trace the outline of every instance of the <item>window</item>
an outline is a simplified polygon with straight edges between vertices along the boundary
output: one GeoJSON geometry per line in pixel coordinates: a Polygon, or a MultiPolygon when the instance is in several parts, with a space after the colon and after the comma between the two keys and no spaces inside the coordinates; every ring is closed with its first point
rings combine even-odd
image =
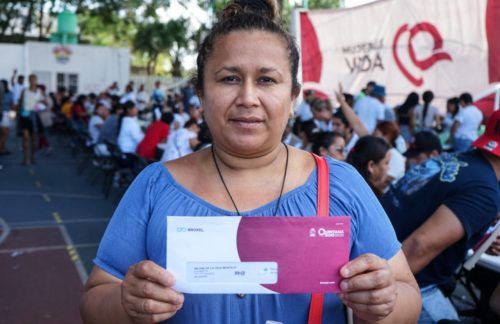
{"type": "Polygon", "coordinates": [[[72,93],[78,93],[78,74],[68,73],[57,73],[56,82],[57,80],[57,88],[63,87],[65,88],[72,93]]]}

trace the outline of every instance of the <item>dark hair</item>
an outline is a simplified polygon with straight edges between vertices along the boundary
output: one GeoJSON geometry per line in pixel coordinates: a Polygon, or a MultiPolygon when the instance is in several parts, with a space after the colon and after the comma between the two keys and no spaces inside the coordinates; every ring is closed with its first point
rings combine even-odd
{"type": "Polygon", "coordinates": [[[470,93],[462,93],[459,98],[459,101],[463,101],[466,104],[471,104],[473,101],[473,99],[470,93]]]}
{"type": "Polygon", "coordinates": [[[133,101],[129,100],[122,105],[123,111],[119,117],[117,133],[118,137],[119,135],[121,130],[124,117],[126,117],[128,112],[137,106],[135,104],[133,101]]]}
{"type": "Polygon", "coordinates": [[[384,136],[388,137],[389,145],[390,143],[393,147],[397,146],[395,142],[398,137],[400,133],[398,125],[394,122],[390,121],[382,121],[377,124],[376,129],[380,131],[384,136]]]}
{"type": "Polygon", "coordinates": [[[184,125],[184,128],[188,128],[195,124],[197,125],[197,121],[193,119],[189,119],[184,125]]]}
{"type": "Polygon", "coordinates": [[[9,93],[10,91],[8,85],[8,81],[4,79],[3,78],[0,82],[2,82],[4,89],[5,93],[9,93]]]}
{"type": "Polygon", "coordinates": [[[348,155],[346,161],[348,163],[355,167],[376,194],[379,195],[383,194],[377,190],[369,180],[370,176],[368,169],[369,162],[379,163],[384,158],[391,147],[384,139],[369,135],[359,139],[348,155]]]}
{"type": "Polygon", "coordinates": [[[453,118],[458,114],[459,110],[459,99],[456,97],[454,97],[447,100],[447,105],[453,105],[455,109],[452,115],[453,118]]]}
{"type": "Polygon", "coordinates": [[[299,54],[296,43],[291,35],[286,32],[281,23],[281,19],[279,13],[279,7],[275,0],[233,0],[222,12],[218,20],[200,46],[197,59],[197,74],[194,81],[198,92],[203,96],[204,76],[204,68],[207,60],[211,55],[214,45],[218,39],[235,31],[248,31],[259,30],[269,32],[278,35],[285,43],[289,51],[289,56],[292,79],[292,94],[297,95],[301,89],[297,79],[299,59],[299,54]]]}
{"type": "Polygon", "coordinates": [[[337,109],[337,110],[333,115],[334,118],[337,118],[341,120],[341,121],[345,126],[346,127],[350,127],[349,121],[347,119],[345,115],[341,109],[337,109]]]}
{"type": "Polygon", "coordinates": [[[428,90],[429,91],[425,91],[422,96],[422,99],[424,103],[422,118],[422,125],[424,126],[426,125],[424,125],[430,103],[434,99],[434,95],[433,92],[428,90]]]}
{"type": "Polygon", "coordinates": [[[170,125],[173,121],[174,119],[174,115],[170,112],[164,112],[163,114],[162,112],[161,118],[160,120],[165,123],[170,125]]]}
{"type": "Polygon", "coordinates": [[[417,104],[418,106],[419,99],[419,95],[415,92],[411,92],[407,97],[404,102],[404,103],[400,105],[396,111],[399,121],[400,124],[408,124],[408,123],[410,112],[417,104]]]}
{"type": "Polygon", "coordinates": [[[336,138],[344,138],[344,137],[341,133],[337,132],[321,132],[316,135],[312,147],[312,152],[319,155],[320,153],[320,148],[324,148],[328,150],[328,148],[332,145],[336,138]]]}

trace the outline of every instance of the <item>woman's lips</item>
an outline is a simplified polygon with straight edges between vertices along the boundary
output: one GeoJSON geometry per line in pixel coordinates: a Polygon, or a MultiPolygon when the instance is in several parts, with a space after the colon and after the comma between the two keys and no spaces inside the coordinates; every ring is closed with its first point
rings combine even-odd
{"type": "Polygon", "coordinates": [[[230,122],[235,124],[239,127],[246,128],[254,128],[259,126],[264,123],[264,120],[263,120],[259,118],[249,117],[251,118],[233,118],[229,119],[230,122]]]}

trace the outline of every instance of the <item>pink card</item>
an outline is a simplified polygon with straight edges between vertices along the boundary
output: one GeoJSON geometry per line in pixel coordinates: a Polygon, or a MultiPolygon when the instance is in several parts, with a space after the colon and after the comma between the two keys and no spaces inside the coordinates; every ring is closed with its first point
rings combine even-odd
{"type": "Polygon", "coordinates": [[[183,292],[192,293],[311,293],[315,292],[330,293],[338,292],[340,279],[339,269],[349,261],[350,245],[350,217],[167,217],[167,267],[174,275],[177,281],[176,288],[183,292]]]}

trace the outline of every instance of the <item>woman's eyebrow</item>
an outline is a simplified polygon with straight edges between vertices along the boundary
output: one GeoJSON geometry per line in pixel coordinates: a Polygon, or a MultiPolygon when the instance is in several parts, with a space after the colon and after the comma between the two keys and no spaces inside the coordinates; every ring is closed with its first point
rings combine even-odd
{"type": "Polygon", "coordinates": [[[223,66],[223,67],[215,72],[215,74],[218,74],[223,71],[236,72],[240,72],[240,69],[238,67],[234,66],[223,66]]]}

